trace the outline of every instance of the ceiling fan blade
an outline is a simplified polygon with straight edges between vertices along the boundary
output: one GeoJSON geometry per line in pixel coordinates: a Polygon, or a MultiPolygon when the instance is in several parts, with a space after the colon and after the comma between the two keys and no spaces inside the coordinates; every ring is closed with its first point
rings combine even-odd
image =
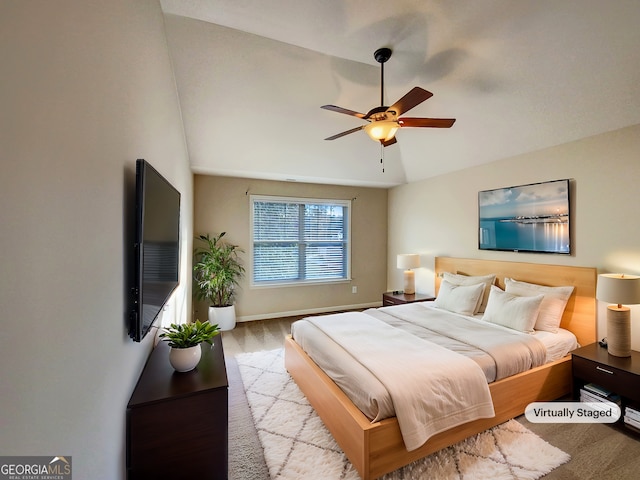
{"type": "Polygon", "coordinates": [[[380,140],[380,144],[381,143],[383,147],[386,147],[394,144],[397,143],[395,136],[388,140],[389,141],[380,140]]]}
{"type": "Polygon", "coordinates": [[[345,114],[353,116],[360,118],[365,118],[365,114],[360,113],[355,111],[343,108],[338,106],[332,105],[324,105],[320,108],[340,113],[345,114]]]}
{"type": "Polygon", "coordinates": [[[363,126],[357,127],[337,134],[329,137],[325,138],[325,140],[333,140],[347,135],[361,130],[364,128],[364,124],[363,126]]]}
{"type": "Polygon", "coordinates": [[[399,116],[406,112],[433,96],[432,93],[419,87],[415,87],[411,90],[389,108],[389,110],[395,111],[397,116],[399,116]]]}
{"type": "Polygon", "coordinates": [[[405,117],[397,120],[401,127],[422,127],[445,128],[449,128],[455,123],[456,119],[427,118],[421,118],[405,117]]]}

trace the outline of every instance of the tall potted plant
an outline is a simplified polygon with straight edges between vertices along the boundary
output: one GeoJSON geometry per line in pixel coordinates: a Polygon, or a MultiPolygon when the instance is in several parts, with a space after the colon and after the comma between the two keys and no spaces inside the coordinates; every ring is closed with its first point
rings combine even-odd
{"type": "Polygon", "coordinates": [[[209,314],[209,323],[219,325],[220,330],[230,330],[235,327],[236,321],[234,302],[234,294],[240,278],[244,275],[245,270],[238,255],[244,251],[240,247],[227,243],[222,239],[227,232],[223,232],[213,238],[209,234],[201,235],[197,238],[202,242],[204,246],[197,247],[194,252],[194,274],[196,297],[200,300],[206,300],[210,301],[209,314]]]}

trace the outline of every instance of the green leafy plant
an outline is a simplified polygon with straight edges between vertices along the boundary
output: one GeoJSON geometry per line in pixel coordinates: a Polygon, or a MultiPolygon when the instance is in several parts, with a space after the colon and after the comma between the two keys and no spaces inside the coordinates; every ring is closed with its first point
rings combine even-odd
{"type": "Polygon", "coordinates": [[[208,322],[201,322],[197,319],[195,323],[177,324],[171,324],[168,328],[164,328],[164,330],[159,336],[163,341],[167,341],[169,345],[174,348],[187,348],[196,346],[203,342],[211,344],[213,338],[220,333],[217,325],[213,325],[208,322]]]}
{"type": "Polygon", "coordinates": [[[222,232],[217,236],[211,237],[207,234],[197,237],[205,246],[195,248],[193,269],[196,289],[196,297],[200,300],[209,300],[214,307],[223,307],[233,305],[234,292],[239,280],[243,275],[245,270],[239,259],[239,254],[244,251],[237,246],[227,243],[222,240],[226,232],[222,232]]]}

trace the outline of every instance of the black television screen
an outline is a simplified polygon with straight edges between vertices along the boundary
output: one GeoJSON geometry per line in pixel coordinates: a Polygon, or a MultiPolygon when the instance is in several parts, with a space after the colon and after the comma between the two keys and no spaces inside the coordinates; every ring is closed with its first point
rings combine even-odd
{"type": "Polygon", "coordinates": [[[170,296],[179,283],[180,206],[180,193],[146,161],[138,159],[136,163],[136,185],[135,258],[133,297],[133,305],[130,317],[129,335],[135,341],[140,341],[147,333],[170,296]]]}
{"type": "Polygon", "coordinates": [[[570,210],[569,179],[564,179],[540,183],[482,191],[479,192],[478,200],[479,210],[479,249],[524,252],[571,254],[570,229],[570,210]]]}

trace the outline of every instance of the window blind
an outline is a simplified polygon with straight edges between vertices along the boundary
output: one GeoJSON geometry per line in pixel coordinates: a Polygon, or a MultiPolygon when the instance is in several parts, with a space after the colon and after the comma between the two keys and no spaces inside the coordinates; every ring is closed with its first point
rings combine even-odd
{"type": "Polygon", "coordinates": [[[316,199],[296,199],[260,196],[252,196],[253,285],[344,280],[349,279],[349,201],[316,199]]]}

